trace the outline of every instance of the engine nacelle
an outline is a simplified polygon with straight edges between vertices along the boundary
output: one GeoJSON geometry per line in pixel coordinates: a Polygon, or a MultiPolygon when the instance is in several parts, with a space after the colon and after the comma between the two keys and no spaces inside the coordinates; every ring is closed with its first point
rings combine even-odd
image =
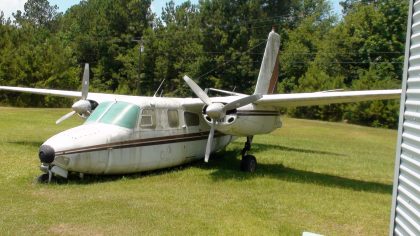
{"type": "MultiPolygon", "coordinates": [[[[266,134],[271,132],[276,129],[281,127],[282,125],[280,118],[280,113],[276,111],[266,111],[250,110],[246,111],[236,110],[229,113],[223,118],[217,121],[216,124],[215,129],[220,132],[231,135],[238,136],[250,136],[260,134],[266,134]]],[[[211,118],[204,114],[204,119],[210,126],[212,122],[211,118]]]]}
{"type": "Polygon", "coordinates": [[[92,100],[79,100],[72,105],[72,108],[81,118],[86,119],[90,116],[91,112],[98,106],[98,103],[96,101],[92,100]]]}

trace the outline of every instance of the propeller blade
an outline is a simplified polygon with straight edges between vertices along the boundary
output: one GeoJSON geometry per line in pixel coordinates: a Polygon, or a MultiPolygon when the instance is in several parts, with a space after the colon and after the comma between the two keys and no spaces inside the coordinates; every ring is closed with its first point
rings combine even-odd
{"type": "Polygon", "coordinates": [[[191,79],[186,75],[183,78],[184,80],[198,97],[206,104],[209,105],[212,103],[210,99],[206,93],[191,79]]]}
{"type": "Polygon", "coordinates": [[[253,95],[252,95],[245,97],[239,99],[229,103],[224,106],[223,109],[225,112],[229,110],[235,109],[249,104],[253,103],[258,100],[263,96],[259,94],[255,94],[253,95]]]}
{"type": "Polygon", "coordinates": [[[56,121],[56,124],[58,124],[65,120],[69,118],[77,112],[73,111],[71,112],[66,114],[60,118],[56,121]]]}
{"type": "Polygon", "coordinates": [[[89,64],[87,63],[86,62],[83,75],[82,88],[82,98],[80,99],[85,100],[87,98],[89,87],[89,64]]]}
{"type": "Polygon", "coordinates": [[[217,122],[213,119],[209,135],[206,147],[205,158],[205,162],[207,163],[209,159],[211,151],[213,140],[215,128],[215,122],[217,122]]]}

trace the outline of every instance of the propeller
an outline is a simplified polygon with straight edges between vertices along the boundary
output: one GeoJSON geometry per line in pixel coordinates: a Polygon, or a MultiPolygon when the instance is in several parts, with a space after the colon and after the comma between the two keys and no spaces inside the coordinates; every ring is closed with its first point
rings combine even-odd
{"type": "Polygon", "coordinates": [[[206,147],[205,158],[205,162],[208,162],[211,151],[214,136],[215,128],[217,121],[225,117],[227,111],[235,109],[255,102],[261,98],[262,96],[258,94],[251,95],[238,99],[227,104],[225,104],[218,102],[213,103],[206,93],[191,79],[185,75],[183,78],[184,80],[189,86],[192,90],[207,106],[204,111],[205,115],[206,114],[212,119],[210,132],[209,135],[206,147]]]}
{"type": "Polygon", "coordinates": [[[70,112],[66,114],[60,118],[56,121],[56,124],[58,124],[74,115],[76,113],[83,117],[90,115],[92,107],[90,101],[88,100],[87,99],[89,87],[89,64],[86,63],[84,69],[82,85],[81,99],[73,104],[72,107],[73,111],[70,112]]]}
{"type": "Polygon", "coordinates": [[[65,120],[69,118],[73,115],[77,113],[75,111],[71,111],[71,112],[66,114],[60,118],[56,121],[56,124],[58,124],[65,120]]]}

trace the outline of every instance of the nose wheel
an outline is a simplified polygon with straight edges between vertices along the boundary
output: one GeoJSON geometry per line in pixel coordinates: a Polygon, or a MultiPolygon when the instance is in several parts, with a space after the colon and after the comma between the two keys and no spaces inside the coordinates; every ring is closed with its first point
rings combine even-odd
{"type": "Polygon", "coordinates": [[[253,136],[247,136],[247,140],[245,143],[244,147],[241,152],[242,157],[241,164],[241,170],[245,172],[255,172],[257,166],[257,162],[255,156],[248,154],[248,151],[250,151],[253,138],[253,136]]]}
{"type": "Polygon", "coordinates": [[[38,183],[50,183],[52,179],[52,172],[50,171],[48,171],[48,173],[41,174],[37,179],[38,183]]]}

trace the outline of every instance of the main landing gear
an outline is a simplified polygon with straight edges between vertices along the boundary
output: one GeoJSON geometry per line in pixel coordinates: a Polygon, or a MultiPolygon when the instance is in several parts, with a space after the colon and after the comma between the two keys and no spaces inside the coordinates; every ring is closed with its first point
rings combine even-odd
{"type": "Polygon", "coordinates": [[[245,172],[255,172],[257,166],[257,162],[255,156],[248,154],[248,152],[251,148],[252,140],[253,140],[253,136],[247,136],[247,140],[245,143],[244,147],[241,152],[242,157],[241,164],[241,170],[245,172]]]}

